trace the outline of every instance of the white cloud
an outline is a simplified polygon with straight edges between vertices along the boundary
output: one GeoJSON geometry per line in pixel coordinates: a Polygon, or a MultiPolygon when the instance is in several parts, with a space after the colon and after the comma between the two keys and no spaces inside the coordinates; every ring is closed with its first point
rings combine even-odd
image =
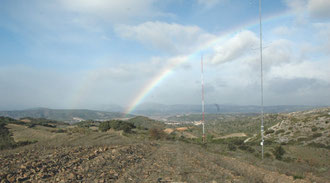
{"type": "Polygon", "coordinates": [[[96,80],[102,80],[104,79],[109,81],[126,82],[132,82],[138,80],[144,79],[150,77],[159,72],[162,68],[166,66],[166,64],[171,64],[170,61],[156,57],[153,58],[152,57],[149,61],[141,62],[136,62],[133,64],[125,63],[127,64],[121,64],[114,66],[104,66],[101,68],[94,70],[91,71],[89,75],[91,76],[96,80]]]}
{"type": "Polygon", "coordinates": [[[279,39],[275,40],[268,46],[263,49],[263,54],[264,60],[263,58],[264,64],[264,68],[267,69],[274,66],[279,65],[286,63],[292,62],[293,61],[292,57],[294,57],[294,53],[292,48],[294,44],[290,41],[285,39],[279,39]]]}
{"type": "Polygon", "coordinates": [[[219,64],[227,62],[232,61],[241,57],[247,53],[249,51],[250,51],[255,48],[257,44],[259,39],[258,38],[253,32],[245,30],[239,33],[232,38],[221,44],[214,47],[214,53],[211,57],[210,63],[215,64],[219,64]]]}
{"type": "Polygon", "coordinates": [[[298,22],[302,23],[306,23],[306,19],[308,16],[315,19],[323,20],[330,19],[330,10],[329,12],[330,6],[330,1],[328,0],[287,0],[285,1],[287,5],[287,6],[291,8],[291,9],[297,16],[297,18],[298,22]]]}
{"type": "Polygon", "coordinates": [[[309,11],[311,16],[317,18],[326,19],[330,19],[330,1],[328,0],[309,0],[307,4],[308,11],[309,11]]]}
{"type": "Polygon", "coordinates": [[[330,54],[330,23],[317,23],[313,24],[317,31],[318,40],[319,38],[323,44],[317,45],[321,47],[320,50],[320,51],[328,55],[330,54]]]}
{"type": "Polygon", "coordinates": [[[269,72],[269,75],[273,78],[281,78],[290,79],[303,78],[319,80],[323,81],[330,84],[330,65],[328,62],[324,61],[312,62],[314,61],[303,61],[305,62],[294,63],[290,63],[283,65],[273,67],[269,72]]]}
{"type": "Polygon", "coordinates": [[[196,47],[210,40],[215,38],[215,36],[211,34],[205,32],[197,26],[186,26],[174,23],[168,23],[156,21],[157,22],[146,22],[136,26],[124,25],[119,25],[115,27],[115,32],[125,39],[129,39],[136,40],[144,44],[149,45],[155,48],[169,53],[176,54],[186,53],[192,51],[196,47]]]}

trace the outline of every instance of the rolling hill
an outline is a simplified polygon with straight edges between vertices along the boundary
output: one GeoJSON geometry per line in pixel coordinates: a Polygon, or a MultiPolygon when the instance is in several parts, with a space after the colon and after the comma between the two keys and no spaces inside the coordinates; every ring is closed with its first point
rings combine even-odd
{"type": "Polygon", "coordinates": [[[34,109],[21,110],[11,111],[0,111],[0,116],[4,116],[13,118],[17,119],[26,117],[39,118],[43,118],[72,123],[78,122],[86,120],[106,120],[125,117],[132,117],[132,115],[124,115],[123,113],[113,112],[108,112],[91,110],[81,109],[55,109],[41,108],[38,108],[34,109]]]}

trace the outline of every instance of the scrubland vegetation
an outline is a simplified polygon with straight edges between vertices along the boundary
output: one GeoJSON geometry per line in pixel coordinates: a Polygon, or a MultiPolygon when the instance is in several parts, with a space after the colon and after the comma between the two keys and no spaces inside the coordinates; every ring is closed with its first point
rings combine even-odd
{"type": "Polygon", "coordinates": [[[297,180],[305,182],[326,182],[330,181],[329,168],[329,108],[312,111],[284,114],[270,114],[265,116],[265,148],[264,159],[261,161],[261,153],[259,127],[259,117],[255,115],[232,115],[218,116],[207,122],[207,135],[204,143],[201,137],[201,126],[185,125],[169,125],[141,116],[135,117],[128,120],[118,120],[98,121],[90,120],[71,125],[61,122],[38,118],[23,118],[18,120],[5,117],[0,118],[1,141],[0,161],[1,159],[0,176],[1,180],[12,182],[41,180],[45,182],[76,181],[88,182],[96,180],[100,182],[155,182],[159,181],[216,182],[234,181],[239,182],[291,182],[297,180]],[[196,167],[202,170],[196,173],[196,167]]]}

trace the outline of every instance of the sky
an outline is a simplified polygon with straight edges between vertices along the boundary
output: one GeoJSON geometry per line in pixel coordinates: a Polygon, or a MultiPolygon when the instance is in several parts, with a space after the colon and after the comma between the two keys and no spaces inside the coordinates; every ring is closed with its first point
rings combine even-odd
{"type": "MultiPolygon", "coordinates": [[[[0,110],[24,109],[37,107],[60,108],[78,108],[99,109],[114,105],[121,105],[130,113],[142,103],[181,104],[201,104],[201,56],[203,56],[204,68],[205,104],[260,105],[259,4],[258,0],[99,0],[54,0],[50,1],[40,0],[0,0],[0,110]]],[[[264,105],[330,105],[330,0],[262,0],[264,105]]]]}

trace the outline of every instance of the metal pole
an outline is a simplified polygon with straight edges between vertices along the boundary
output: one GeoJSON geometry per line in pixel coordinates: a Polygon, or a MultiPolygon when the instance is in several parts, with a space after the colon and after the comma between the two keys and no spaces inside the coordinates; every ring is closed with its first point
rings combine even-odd
{"type": "Polygon", "coordinates": [[[205,141],[205,113],[204,98],[204,83],[203,68],[203,54],[201,57],[201,77],[202,93],[202,123],[203,131],[203,135],[202,137],[204,143],[205,141]]]}
{"type": "Polygon", "coordinates": [[[260,87],[261,91],[261,138],[262,156],[262,160],[264,157],[264,112],[263,95],[263,65],[262,48],[262,11],[261,0],[259,0],[259,15],[260,33],[260,64],[261,88],[260,87]]]}

